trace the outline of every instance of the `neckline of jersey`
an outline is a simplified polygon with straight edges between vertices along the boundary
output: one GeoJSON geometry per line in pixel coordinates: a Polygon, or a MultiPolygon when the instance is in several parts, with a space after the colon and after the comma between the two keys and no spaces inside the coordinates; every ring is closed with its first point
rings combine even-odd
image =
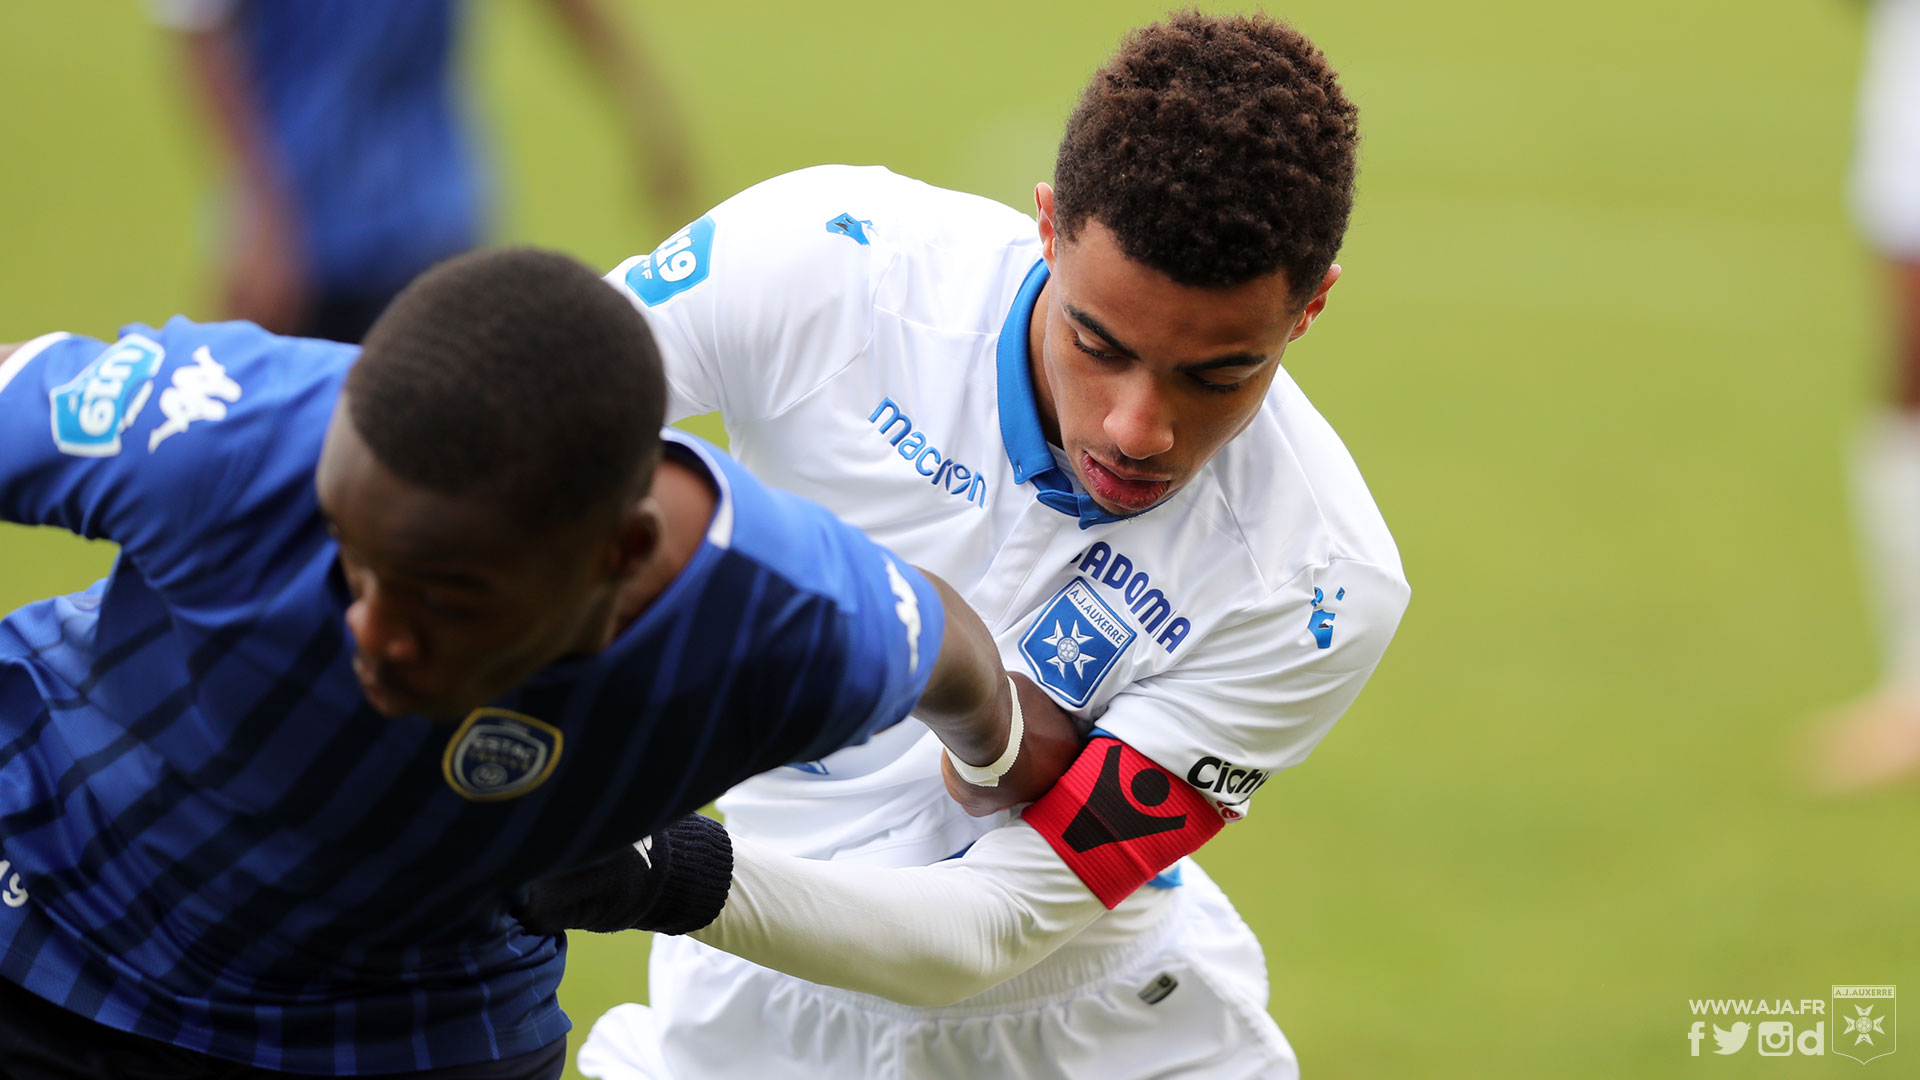
{"type": "Polygon", "coordinates": [[[1062,467],[1049,447],[1040,420],[1031,378],[1029,331],[1037,300],[1050,275],[1045,259],[1035,260],[1015,296],[1000,333],[996,349],[999,420],[1003,443],[1017,484],[1033,484],[1035,500],[1053,510],[1077,518],[1081,529],[1124,520],[1100,507],[1075,481],[1069,468],[1062,467]]]}

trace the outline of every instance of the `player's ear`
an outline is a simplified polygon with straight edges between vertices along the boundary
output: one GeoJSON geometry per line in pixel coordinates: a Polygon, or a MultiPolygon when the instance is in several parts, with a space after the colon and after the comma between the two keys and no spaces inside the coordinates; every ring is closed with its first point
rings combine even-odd
{"type": "Polygon", "coordinates": [[[1042,182],[1036,185],[1035,193],[1036,213],[1043,258],[1051,268],[1054,262],[1057,235],[1054,223],[1054,192],[1049,184],[1042,182]]]}
{"type": "Polygon", "coordinates": [[[637,574],[652,558],[659,547],[664,530],[662,512],[656,499],[650,495],[625,505],[616,523],[614,534],[606,550],[606,565],[610,577],[623,578],[637,574]]]}
{"type": "Polygon", "coordinates": [[[1341,276],[1342,269],[1337,263],[1330,267],[1313,296],[1302,311],[1289,335],[1289,343],[1305,335],[1325,308],[1330,290],[1341,276]]]}

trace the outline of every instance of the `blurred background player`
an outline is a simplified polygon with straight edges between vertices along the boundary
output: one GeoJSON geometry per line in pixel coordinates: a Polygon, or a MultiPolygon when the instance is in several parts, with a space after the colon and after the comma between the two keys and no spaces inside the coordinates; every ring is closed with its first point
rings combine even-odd
{"type": "Polygon", "coordinates": [[[1884,262],[1891,345],[1893,399],[1863,435],[1858,447],[1856,486],[1872,594],[1882,618],[1884,671],[1879,691],[1834,717],[1820,764],[1822,782],[1836,788],[1867,786],[1920,770],[1920,0],[1872,0],[1859,102],[1859,128],[1852,191],[1857,218],[1866,238],[1884,262]]]}
{"type": "MultiPolygon", "coordinates": [[[[427,266],[482,243],[487,234],[492,183],[472,127],[459,56],[468,4],[454,0],[149,0],[158,20],[180,31],[187,69],[226,163],[222,314],[252,321],[274,332],[356,342],[394,294],[427,266]]],[[[662,220],[684,221],[691,212],[687,149],[672,99],[642,50],[634,47],[604,0],[542,0],[616,105],[643,177],[644,196],[658,207],[662,220]]]]}
{"type": "Polygon", "coordinates": [[[655,831],[755,772],[817,757],[930,709],[969,762],[995,761],[1016,725],[992,639],[953,596],[814,504],[769,490],[710,446],[659,426],[666,399],[657,351],[640,316],[595,273],[563,255],[520,250],[467,254],[419,277],[375,324],[366,348],[271,335],[246,323],[133,325],[112,342],[59,332],[0,349],[0,521],[57,526],[121,545],[112,574],[85,592],[27,605],[0,623],[0,1074],[13,1079],[427,1073],[438,1080],[558,1077],[569,1025],[556,1000],[565,943],[527,932],[504,914],[511,893],[526,883],[625,849],[648,832],[682,865],[717,851],[696,832],[655,831]]]}
{"type": "MultiPolygon", "coordinates": [[[[750,187],[611,276],[649,316],[666,361],[674,418],[718,409],[735,451],[780,486],[819,500],[952,583],[989,623],[1008,669],[1022,672],[1029,734],[1067,714],[1096,733],[1069,778],[1018,819],[964,816],[942,788],[939,746],[906,724],[859,748],[747,782],[719,802],[743,844],[733,898],[710,929],[654,941],[648,1006],[626,1006],[602,1019],[579,1059],[596,1077],[1101,1077],[1295,1075],[1294,1052],[1271,1017],[1261,945],[1190,854],[1243,814],[1268,778],[1305,760],[1361,691],[1393,636],[1410,595],[1394,541],[1347,449],[1281,365],[1327,304],[1353,200],[1358,115],[1324,56],[1303,34],[1273,19],[1184,13],[1132,33],[1087,84],[1059,144],[1053,184],[1034,188],[1035,216],[878,169],[822,165],[750,187]]],[[[1010,805],[965,789],[970,778],[947,762],[949,784],[974,811],[1010,805]]]]}

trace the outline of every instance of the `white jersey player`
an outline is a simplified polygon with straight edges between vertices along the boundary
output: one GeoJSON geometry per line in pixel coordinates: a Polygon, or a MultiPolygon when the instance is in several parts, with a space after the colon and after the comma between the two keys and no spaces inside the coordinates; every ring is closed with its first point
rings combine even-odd
{"type": "Polygon", "coordinates": [[[1395,546],[1350,455],[1278,362],[1324,307],[1351,195],[1354,114],[1317,49],[1274,20],[1185,14],[1136,34],[1101,74],[1073,119],[1054,190],[1037,188],[1038,218],[872,168],[820,166],[752,187],[610,276],[647,314],[667,363],[673,418],[719,410],[736,456],[772,483],[816,499],[959,590],[993,630],[1003,661],[1094,733],[1072,770],[1021,816],[970,817],[945,791],[939,745],[911,720],[847,750],[752,780],[720,801],[736,844],[733,892],[717,922],[694,935],[655,940],[650,1006],[624,1006],[600,1020],[580,1057],[592,1077],[1295,1076],[1294,1054],[1266,1011],[1267,982],[1259,944],[1189,854],[1233,820],[1273,775],[1305,759],[1359,692],[1392,636],[1410,595],[1395,546]],[[1172,206],[1134,199],[1101,156],[1103,130],[1146,124],[1134,147],[1195,175],[1172,206]],[[1158,93],[1165,119],[1101,89],[1142,56],[1184,69],[1158,93]],[[1130,219],[1196,217],[1173,256],[1155,249],[1130,219]],[[1293,104],[1262,117],[1244,102],[1283,99],[1293,104]]]}
{"type": "Polygon", "coordinates": [[[1856,499],[1872,593],[1882,618],[1883,676],[1877,692],[1837,713],[1818,764],[1821,781],[1830,788],[1863,787],[1920,772],[1920,0],[1874,0],[1870,5],[1860,90],[1858,135],[1852,180],[1852,201],[1863,236],[1883,259],[1890,284],[1892,399],[1866,426],[1855,450],[1856,499]]]}

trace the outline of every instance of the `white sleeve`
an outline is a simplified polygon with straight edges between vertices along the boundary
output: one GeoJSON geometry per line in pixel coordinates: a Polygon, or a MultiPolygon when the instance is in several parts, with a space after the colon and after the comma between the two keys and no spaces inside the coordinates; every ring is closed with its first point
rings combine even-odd
{"type": "Polygon", "coordinates": [[[858,236],[828,227],[852,206],[871,204],[872,170],[825,165],[771,179],[730,198],[652,251],[623,261],[606,279],[627,294],[647,319],[661,350],[669,386],[668,422],[718,410],[732,427],[777,415],[838,372],[869,346],[874,326],[873,283],[882,268],[864,229],[858,236]]]}
{"type": "Polygon", "coordinates": [[[1207,633],[1189,659],[1166,672],[1131,685],[1113,699],[1096,724],[1231,810],[1224,817],[1237,821],[1254,791],[1276,772],[1302,762],[1356,698],[1390,642],[1411,594],[1399,568],[1336,558],[1307,569],[1269,597],[1207,633]]]}
{"type": "Polygon", "coordinates": [[[962,857],[925,867],[889,868],[796,858],[734,836],[734,876],[725,908],[713,924],[691,935],[709,945],[795,977],[923,1007],[947,1005],[979,993],[1030,968],[1107,912],[1105,907],[1033,829],[1017,821],[989,832],[962,857]]]}

